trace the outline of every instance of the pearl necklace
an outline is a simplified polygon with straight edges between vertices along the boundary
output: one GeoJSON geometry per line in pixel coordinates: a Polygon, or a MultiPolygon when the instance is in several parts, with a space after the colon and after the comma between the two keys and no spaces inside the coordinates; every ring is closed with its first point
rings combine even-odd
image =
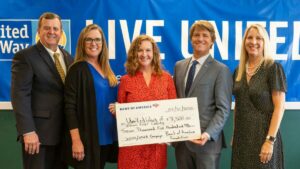
{"type": "Polygon", "coordinates": [[[247,76],[251,77],[255,75],[257,73],[261,66],[263,62],[263,59],[261,59],[261,60],[257,65],[250,67],[249,68],[249,64],[247,61],[246,66],[246,72],[247,76]],[[251,69],[255,69],[251,71],[248,70],[251,69]]]}

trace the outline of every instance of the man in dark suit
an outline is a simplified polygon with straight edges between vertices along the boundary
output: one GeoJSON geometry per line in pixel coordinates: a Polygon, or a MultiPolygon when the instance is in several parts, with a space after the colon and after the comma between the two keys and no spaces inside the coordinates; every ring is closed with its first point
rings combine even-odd
{"type": "Polygon", "coordinates": [[[201,129],[202,134],[198,140],[193,140],[175,143],[175,152],[177,165],[178,169],[218,169],[221,150],[225,143],[224,142],[223,128],[230,113],[232,86],[232,78],[229,69],[223,64],[213,59],[209,52],[215,40],[215,33],[213,25],[207,21],[198,21],[191,26],[190,33],[190,37],[193,50],[193,57],[178,61],[175,66],[174,79],[178,98],[193,97],[197,97],[201,129]]]}
{"type": "Polygon", "coordinates": [[[40,39],[37,44],[16,53],[12,62],[12,77],[11,92],[12,104],[16,119],[16,125],[18,134],[18,138],[22,143],[23,167],[26,169],[53,169],[68,168],[61,162],[61,141],[64,131],[63,127],[64,115],[64,103],[63,99],[64,93],[64,78],[68,68],[72,61],[70,54],[66,51],[58,46],[59,41],[63,33],[61,19],[59,16],[53,13],[45,13],[40,16],[38,26],[38,34],[40,39]]]}

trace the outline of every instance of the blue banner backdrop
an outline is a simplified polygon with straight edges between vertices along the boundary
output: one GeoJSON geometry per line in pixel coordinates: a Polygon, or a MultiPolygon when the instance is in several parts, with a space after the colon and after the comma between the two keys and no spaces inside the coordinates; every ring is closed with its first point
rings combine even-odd
{"type": "Polygon", "coordinates": [[[126,53],[132,40],[139,34],[147,34],[153,36],[160,48],[163,66],[172,74],[175,62],[192,55],[192,50],[189,39],[189,28],[196,20],[209,20],[216,27],[217,39],[212,51],[215,58],[229,66],[232,73],[238,63],[241,43],[243,34],[248,24],[259,23],[264,25],[269,33],[272,47],[274,48],[274,59],[282,64],[288,79],[287,108],[296,110],[300,103],[300,69],[300,54],[299,50],[300,32],[300,0],[247,0],[243,1],[229,0],[225,1],[219,0],[148,0],[139,1],[133,0],[120,1],[116,0],[103,0],[77,1],[73,0],[65,1],[58,1],[0,0],[0,51],[0,109],[6,109],[10,102],[11,59],[17,51],[33,44],[38,40],[36,36],[37,20],[42,13],[48,11],[58,13],[63,18],[64,35],[60,43],[74,56],[78,36],[82,28],[91,23],[99,24],[104,30],[109,47],[110,59],[113,70],[119,77],[125,73],[124,65],[126,58],[126,53]]]}

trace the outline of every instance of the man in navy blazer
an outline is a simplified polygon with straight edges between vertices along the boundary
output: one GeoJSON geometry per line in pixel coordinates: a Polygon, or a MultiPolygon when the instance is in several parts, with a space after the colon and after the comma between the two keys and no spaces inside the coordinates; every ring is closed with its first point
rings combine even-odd
{"type": "Polygon", "coordinates": [[[201,135],[199,139],[175,143],[175,152],[177,165],[178,169],[218,169],[219,165],[221,149],[225,146],[224,140],[223,129],[224,125],[230,114],[232,87],[232,79],[231,74],[227,66],[213,59],[209,52],[215,40],[215,33],[213,25],[207,21],[202,20],[194,23],[190,30],[190,37],[193,50],[193,56],[191,57],[177,62],[175,66],[174,78],[178,98],[193,97],[197,97],[201,129],[201,135]]]}
{"type": "Polygon", "coordinates": [[[38,43],[30,47],[16,53],[12,62],[12,71],[11,92],[12,104],[16,119],[16,125],[18,134],[18,138],[22,144],[23,165],[24,169],[53,169],[68,168],[62,163],[61,154],[61,143],[64,130],[63,128],[64,114],[64,103],[63,99],[64,93],[64,77],[68,68],[72,61],[70,54],[66,51],[58,46],[59,41],[63,33],[61,19],[57,14],[47,12],[40,16],[38,26],[38,34],[40,38],[38,43]],[[62,74],[60,74],[56,66],[56,62],[60,64],[62,74]],[[54,53],[58,53],[57,59],[54,58],[54,53]]]}

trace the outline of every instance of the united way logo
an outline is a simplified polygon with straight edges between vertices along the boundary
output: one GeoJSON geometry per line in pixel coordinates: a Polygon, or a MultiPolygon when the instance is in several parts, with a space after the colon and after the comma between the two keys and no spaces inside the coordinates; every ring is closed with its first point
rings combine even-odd
{"type": "MultiPolygon", "coordinates": [[[[38,21],[37,19],[33,20],[27,19],[29,20],[7,19],[0,19],[0,48],[1,52],[0,56],[0,60],[4,61],[7,60],[11,60],[14,54],[20,50],[21,50],[37,43],[40,38],[38,35],[37,31],[38,25],[38,21]]],[[[62,20],[63,33],[59,42],[59,45],[69,52],[71,52],[71,39],[70,20],[62,20]]]]}

